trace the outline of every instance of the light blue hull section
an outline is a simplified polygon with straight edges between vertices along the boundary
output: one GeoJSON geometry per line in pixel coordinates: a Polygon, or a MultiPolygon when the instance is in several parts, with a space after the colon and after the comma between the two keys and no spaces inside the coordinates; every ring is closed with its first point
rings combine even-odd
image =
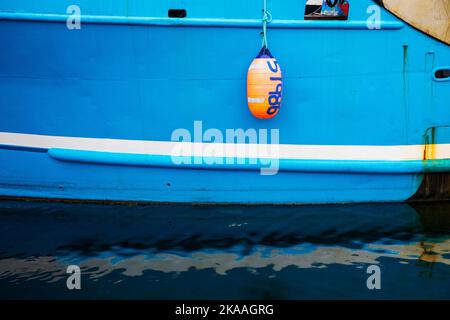
{"type": "MultiPolygon", "coordinates": [[[[381,14],[381,30],[368,30],[366,23],[368,17],[367,8],[375,3],[369,0],[351,1],[350,21],[303,21],[305,1],[289,0],[268,2],[274,20],[269,26],[269,47],[282,67],[284,80],[282,109],[275,119],[264,121],[251,117],[246,104],[246,76],[248,67],[260,47],[261,1],[172,1],[170,6],[164,1],[109,1],[107,7],[103,1],[77,1],[82,11],[81,30],[68,30],[66,26],[66,9],[73,1],[38,3],[30,0],[0,1],[0,132],[49,136],[152,141],[170,141],[173,131],[181,127],[192,131],[194,121],[202,121],[204,129],[215,128],[223,132],[230,128],[279,129],[281,145],[348,146],[411,146],[450,143],[450,82],[433,79],[434,69],[450,65],[450,47],[421,33],[382,9],[381,14]],[[188,17],[183,19],[167,19],[167,9],[187,9],[188,17]]],[[[408,200],[418,190],[427,172],[450,172],[447,158],[437,163],[425,158],[412,161],[359,163],[317,159],[306,162],[281,161],[279,174],[268,177],[249,167],[176,167],[124,155],[74,155],[67,149],[58,154],[57,147],[35,148],[0,142],[0,196],[9,196],[93,200],[244,203],[322,203],[408,200]]]]}
{"type": "Polygon", "coordinates": [[[415,192],[421,181],[421,175],[399,174],[362,174],[281,172],[273,176],[261,176],[258,171],[189,170],[161,168],[149,168],[137,166],[113,166],[59,162],[51,158],[46,153],[0,150],[1,159],[9,159],[6,165],[8,170],[3,172],[1,178],[10,184],[2,183],[0,191],[2,195],[70,199],[140,201],[218,203],[287,203],[291,204],[381,201],[400,201],[406,199],[415,192]]]}

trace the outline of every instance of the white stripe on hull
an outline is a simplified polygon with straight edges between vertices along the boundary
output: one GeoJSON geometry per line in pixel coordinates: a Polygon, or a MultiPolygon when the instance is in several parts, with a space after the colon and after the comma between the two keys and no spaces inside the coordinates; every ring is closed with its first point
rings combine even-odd
{"type": "MultiPolygon", "coordinates": [[[[255,155],[261,158],[295,159],[304,160],[348,160],[389,161],[422,160],[424,156],[425,145],[370,146],[366,145],[301,145],[281,144],[277,145],[239,144],[184,143],[165,141],[152,141],[70,137],[41,135],[0,132],[0,145],[5,145],[18,147],[50,149],[55,148],[116,153],[160,155],[173,155],[176,148],[186,150],[191,154],[182,153],[186,156],[204,156],[206,151],[210,156],[212,144],[214,149],[213,155],[217,157],[238,157],[243,154],[250,155],[255,155]]],[[[433,148],[433,159],[450,159],[450,144],[435,144],[433,148]]]]}

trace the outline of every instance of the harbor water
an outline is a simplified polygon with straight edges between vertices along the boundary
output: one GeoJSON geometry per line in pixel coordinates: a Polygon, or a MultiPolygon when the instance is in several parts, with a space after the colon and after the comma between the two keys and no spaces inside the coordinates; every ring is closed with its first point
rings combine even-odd
{"type": "Polygon", "coordinates": [[[450,203],[336,205],[318,206],[214,206],[59,203],[2,200],[0,204],[0,299],[357,299],[450,299],[450,203]],[[69,266],[80,267],[80,289],[68,290],[69,266]],[[376,272],[376,288],[370,285],[376,272]]]}

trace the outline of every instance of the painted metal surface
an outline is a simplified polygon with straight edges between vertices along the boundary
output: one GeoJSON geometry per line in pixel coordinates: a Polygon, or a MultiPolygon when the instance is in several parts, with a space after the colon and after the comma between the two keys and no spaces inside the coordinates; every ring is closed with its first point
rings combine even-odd
{"type": "Polygon", "coordinates": [[[374,201],[404,201],[419,189],[425,172],[448,172],[446,147],[450,142],[450,133],[445,129],[450,123],[450,91],[448,82],[435,81],[433,70],[450,65],[450,47],[416,30],[385,10],[381,10],[381,29],[370,29],[366,26],[375,2],[369,0],[353,1],[348,21],[303,21],[305,1],[268,1],[274,21],[270,24],[270,45],[284,69],[284,106],[277,118],[267,122],[252,118],[246,107],[246,71],[260,43],[259,30],[261,3],[257,0],[216,2],[212,5],[207,0],[183,1],[108,1],[78,1],[82,11],[81,30],[68,30],[65,23],[66,9],[73,1],[0,1],[0,99],[0,194],[10,196],[103,200],[156,201],[171,202],[316,203],[374,201]],[[274,176],[261,176],[257,170],[196,170],[192,168],[126,165],[135,157],[121,154],[127,148],[136,148],[134,153],[138,159],[148,159],[170,145],[172,132],[180,127],[191,131],[196,120],[201,120],[205,129],[214,128],[223,132],[230,128],[279,129],[279,146],[288,146],[285,159],[290,165],[297,160],[295,170],[282,170],[274,176]],[[167,11],[173,8],[184,8],[188,12],[186,20],[167,18],[167,11]],[[404,163],[395,163],[396,169],[377,162],[375,167],[369,161],[385,161],[391,156],[404,163]],[[116,152],[119,145],[119,164],[109,161],[116,156],[88,152],[116,152]],[[362,157],[364,170],[353,170],[362,157]],[[338,160],[350,161],[339,170],[338,160]],[[53,137],[60,137],[71,143],[65,144],[53,137]],[[61,161],[81,156],[80,161],[61,161]],[[90,156],[100,157],[100,161],[91,161],[90,156]],[[102,139],[99,144],[89,139],[102,139]],[[431,128],[438,128],[435,136],[431,128]]]}
{"type": "MultiPolygon", "coordinates": [[[[160,26],[185,27],[210,27],[233,28],[261,28],[261,19],[255,19],[204,18],[190,18],[180,19],[136,16],[138,17],[120,16],[85,15],[81,20],[87,24],[107,24],[130,25],[160,26]]],[[[363,20],[344,23],[339,21],[327,21],[283,20],[272,21],[270,28],[283,29],[351,29],[367,30],[367,21],[363,20]]],[[[12,21],[60,22],[65,23],[67,20],[67,14],[44,14],[28,13],[0,12],[0,20],[12,21]]],[[[400,21],[385,21],[380,21],[381,28],[385,30],[394,30],[403,28],[404,23],[400,21]]]]}
{"type": "MultiPolygon", "coordinates": [[[[236,161],[231,160],[231,165],[226,159],[222,162],[215,158],[195,157],[177,166],[170,156],[157,155],[131,154],[123,154],[100,152],[58,149],[49,149],[48,155],[57,160],[84,164],[85,163],[105,165],[140,166],[146,167],[192,169],[197,170],[201,169],[208,170],[240,170],[259,171],[261,167],[260,161],[268,163],[268,159],[247,159],[243,158],[236,161]]],[[[450,172],[450,159],[405,161],[369,161],[347,160],[310,160],[288,159],[280,159],[279,164],[278,171],[303,172],[326,173],[379,173],[383,174],[390,173],[417,173],[440,172],[450,172]]]]}

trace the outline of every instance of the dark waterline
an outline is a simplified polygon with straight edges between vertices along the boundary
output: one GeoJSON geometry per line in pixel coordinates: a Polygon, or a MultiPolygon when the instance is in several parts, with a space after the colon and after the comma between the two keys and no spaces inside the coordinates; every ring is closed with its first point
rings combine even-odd
{"type": "Polygon", "coordinates": [[[164,205],[111,205],[0,201],[0,298],[73,299],[272,299],[330,299],[334,298],[377,299],[450,299],[450,203],[407,204],[263,207],[164,205]],[[66,285],[68,265],[79,265],[82,272],[82,290],[68,290],[66,285]],[[374,264],[381,268],[381,290],[368,290],[366,283],[368,277],[367,268],[374,264]]]}

